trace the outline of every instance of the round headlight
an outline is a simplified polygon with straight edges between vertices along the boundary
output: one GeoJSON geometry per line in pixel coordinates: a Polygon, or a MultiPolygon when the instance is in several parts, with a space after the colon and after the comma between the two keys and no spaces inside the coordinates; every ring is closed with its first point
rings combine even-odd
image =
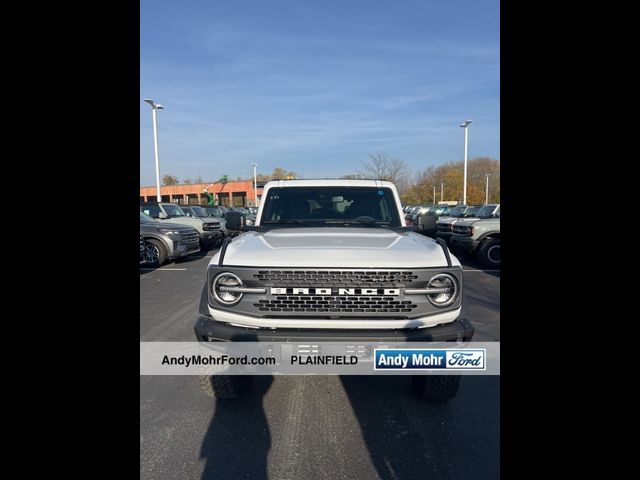
{"type": "Polygon", "coordinates": [[[455,277],[449,274],[441,273],[432,277],[428,284],[427,288],[439,289],[438,293],[432,293],[427,295],[429,302],[438,307],[443,307],[451,305],[457,299],[459,291],[458,281],[455,277]]]}
{"type": "Polygon", "coordinates": [[[211,292],[218,303],[229,306],[237,303],[241,299],[243,294],[241,293],[225,291],[223,287],[237,287],[242,286],[242,282],[239,277],[229,272],[217,274],[212,283],[211,292]]]}

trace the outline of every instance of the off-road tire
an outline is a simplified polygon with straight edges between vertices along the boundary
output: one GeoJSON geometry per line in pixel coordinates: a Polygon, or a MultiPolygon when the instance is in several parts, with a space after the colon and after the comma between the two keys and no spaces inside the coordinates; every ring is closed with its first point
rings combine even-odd
{"type": "Polygon", "coordinates": [[[250,387],[253,377],[252,375],[217,375],[213,376],[201,376],[201,384],[205,393],[217,399],[236,399],[243,395],[250,387]]]}
{"type": "Polygon", "coordinates": [[[411,377],[413,390],[416,395],[425,400],[435,402],[444,402],[453,399],[456,395],[459,389],[461,375],[415,375],[411,377]]]}
{"type": "Polygon", "coordinates": [[[485,266],[490,268],[499,269],[500,267],[500,238],[492,238],[483,241],[478,248],[476,254],[478,260],[485,266]],[[497,252],[497,261],[495,261],[497,252]]]}

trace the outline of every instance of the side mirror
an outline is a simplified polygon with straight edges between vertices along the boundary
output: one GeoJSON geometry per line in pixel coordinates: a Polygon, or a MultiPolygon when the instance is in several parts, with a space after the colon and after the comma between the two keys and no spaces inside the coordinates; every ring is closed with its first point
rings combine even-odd
{"type": "Polygon", "coordinates": [[[168,216],[165,212],[161,211],[160,211],[158,215],[158,218],[163,219],[167,219],[168,217],[168,216]]]}
{"type": "Polygon", "coordinates": [[[233,211],[228,211],[225,218],[226,222],[226,227],[228,230],[232,230],[241,231],[245,229],[246,223],[246,217],[242,213],[233,211]]]}

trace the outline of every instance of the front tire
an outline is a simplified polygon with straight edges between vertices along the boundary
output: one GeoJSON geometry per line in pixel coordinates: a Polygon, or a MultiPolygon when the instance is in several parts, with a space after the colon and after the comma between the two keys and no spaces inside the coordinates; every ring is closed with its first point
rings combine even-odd
{"type": "Polygon", "coordinates": [[[251,375],[215,375],[213,376],[204,376],[201,380],[203,388],[207,394],[216,398],[217,399],[235,399],[241,397],[249,388],[252,382],[253,376],[251,375]]]}
{"type": "Polygon", "coordinates": [[[493,238],[483,241],[478,249],[477,254],[477,258],[485,267],[500,269],[500,238],[493,238]]]}
{"type": "Polygon", "coordinates": [[[435,402],[444,402],[453,399],[458,393],[461,377],[460,375],[415,375],[411,378],[414,393],[424,400],[435,402]]]}
{"type": "Polygon", "coordinates": [[[154,239],[146,239],[145,242],[145,261],[149,264],[155,267],[159,267],[163,265],[166,261],[167,257],[167,249],[161,241],[154,239]]]}

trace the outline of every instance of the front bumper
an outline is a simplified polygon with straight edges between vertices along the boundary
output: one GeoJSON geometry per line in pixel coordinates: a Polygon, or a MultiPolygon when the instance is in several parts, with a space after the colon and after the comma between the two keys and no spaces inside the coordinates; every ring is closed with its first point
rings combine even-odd
{"type": "Polygon", "coordinates": [[[180,258],[200,251],[200,247],[199,243],[191,243],[189,244],[179,241],[178,242],[174,241],[173,248],[173,252],[169,256],[170,259],[180,258]]]}
{"type": "Polygon", "coordinates": [[[223,238],[224,236],[222,230],[214,230],[210,231],[204,231],[198,234],[201,242],[206,243],[212,242],[223,238]]]}
{"type": "Polygon", "coordinates": [[[471,237],[465,237],[457,235],[452,235],[450,239],[450,244],[452,249],[460,251],[474,251],[476,248],[479,242],[471,237]]]}
{"type": "Polygon", "coordinates": [[[396,329],[388,330],[370,329],[345,330],[339,329],[293,329],[287,328],[267,329],[240,327],[217,321],[207,315],[200,315],[195,324],[194,329],[196,337],[200,342],[217,341],[246,341],[269,342],[309,341],[328,342],[425,342],[470,341],[474,333],[474,328],[468,319],[461,317],[452,322],[431,327],[416,329],[396,329]]]}

